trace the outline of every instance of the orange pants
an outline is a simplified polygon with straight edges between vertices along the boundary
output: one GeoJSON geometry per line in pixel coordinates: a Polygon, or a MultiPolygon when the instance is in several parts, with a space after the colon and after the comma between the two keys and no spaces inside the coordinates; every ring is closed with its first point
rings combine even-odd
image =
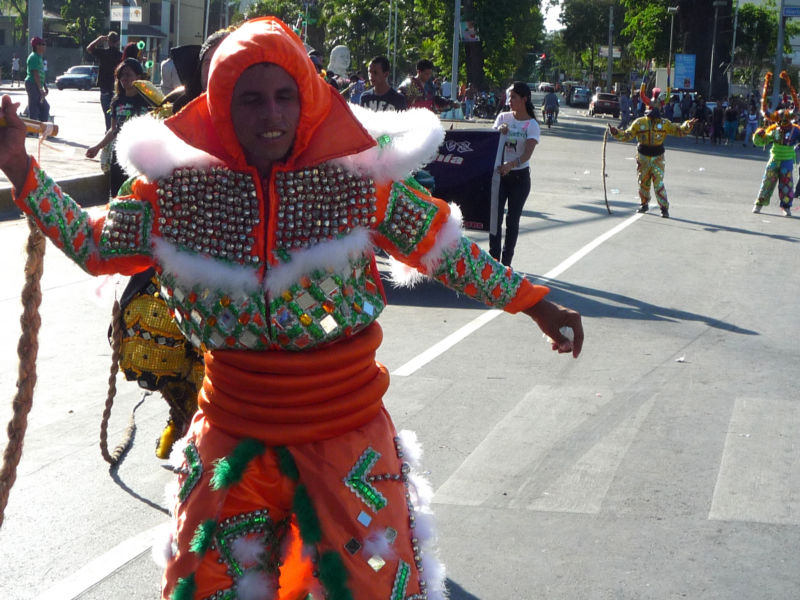
{"type": "MultiPolygon", "coordinates": [[[[258,387],[252,359],[246,373],[231,374],[228,357],[211,356],[198,412],[189,433],[178,480],[172,550],[164,576],[163,600],[226,598],[237,590],[258,591],[250,597],[267,600],[344,599],[360,600],[436,598],[445,577],[433,554],[429,508],[420,501],[415,473],[379,397],[372,403],[374,414],[343,391],[339,383],[329,381],[325,389],[335,389],[338,396],[325,398],[318,406],[307,404],[282,416],[298,425],[304,411],[312,424],[320,412],[344,424],[340,433],[330,436],[327,427],[310,427],[327,433],[323,438],[285,444],[286,428],[252,419],[250,437],[225,431],[227,423],[220,411],[203,412],[209,405],[219,408],[214,380],[225,381],[223,406],[238,394],[233,383],[247,381],[247,388],[258,387]],[[220,465],[241,464],[241,475],[220,483],[220,465]],[[355,408],[356,422],[344,417],[347,405],[355,408]],[[273,433],[282,443],[272,443],[273,433]]],[[[378,347],[381,331],[371,326],[359,339],[333,348],[351,364],[378,347]]],[[[347,375],[348,380],[358,379],[355,392],[374,386],[385,389],[386,372],[373,361],[374,381],[347,375]]],[[[322,374],[302,375],[300,387],[308,385],[307,379],[328,378],[337,361],[332,361],[322,374]]],[[[280,413],[288,410],[290,394],[285,388],[271,404],[281,403],[280,413]]],[[[274,369],[273,357],[267,357],[262,370],[274,369]]],[[[233,422],[238,428],[245,422],[239,416],[233,422]]],[[[243,393],[251,403],[258,395],[243,393]]],[[[318,356],[317,367],[330,357],[318,356]]],[[[297,437],[308,437],[299,427],[297,437]]]]}

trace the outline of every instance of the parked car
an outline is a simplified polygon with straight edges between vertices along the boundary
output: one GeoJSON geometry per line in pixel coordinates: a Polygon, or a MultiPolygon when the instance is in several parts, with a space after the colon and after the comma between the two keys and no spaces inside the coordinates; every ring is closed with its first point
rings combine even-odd
{"type": "Polygon", "coordinates": [[[572,106],[588,106],[592,97],[588,88],[575,88],[572,92],[570,102],[572,106]]]}
{"type": "Polygon", "coordinates": [[[554,87],[552,83],[544,82],[540,82],[538,85],[538,91],[541,92],[547,91],[547,88],[552,88],[554,87]]]}
{"type": "Polygon", "coordinates": [[[619,118],[620,112],[620,107],[618,97],[612,93],[598,93],[593,96],[589,106],[588,114],[591,116],[598,114],[611,114],[615,119],[619,118]]]}
{"type": "Polygon", "coordinates": [[[79,65],[70,67],[65,73],[57,77],[55,81],[56,87],[60,90],[67,88],[74,88],[88,90],[96,85],[97,76],[99,68],[95,65],[79,65]]]}

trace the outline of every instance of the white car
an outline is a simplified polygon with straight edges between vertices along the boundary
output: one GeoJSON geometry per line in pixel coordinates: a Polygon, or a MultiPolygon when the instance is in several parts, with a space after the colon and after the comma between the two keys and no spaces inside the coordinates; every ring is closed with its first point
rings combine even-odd
{"type": "Polygon", "coordinates": [[[543,92],[548,90],[548,88],[554,88],[554,86],[552,83],[544,82],[540,82],[538,86],[538,90],[539,92],[543,92]]]}

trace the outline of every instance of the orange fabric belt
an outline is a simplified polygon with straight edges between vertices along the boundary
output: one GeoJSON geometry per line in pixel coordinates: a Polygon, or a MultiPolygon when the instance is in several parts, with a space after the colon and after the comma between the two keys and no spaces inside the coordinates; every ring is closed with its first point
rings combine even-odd
{"type": "Polygon", "coordinates": [[[198,406],[213,425],[233,436],[257,438],[268,445],[294,445],[332,438],[364,425],[377,415],[382,406],[382,397],[389,385],[389,376],[386,368],[375,361],[375,353],[382,340],[382,330],[376,322],[361,333],[326,347],[305,352],[208,351],[205,355],[205,378],[198,399],[198,406]]]}

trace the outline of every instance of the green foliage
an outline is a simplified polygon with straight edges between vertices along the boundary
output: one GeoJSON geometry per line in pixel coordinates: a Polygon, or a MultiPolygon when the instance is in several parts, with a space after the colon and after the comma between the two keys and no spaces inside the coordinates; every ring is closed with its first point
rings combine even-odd
{"type": "Polygon", "coordinates": [[[64,0],[61,6],[60,13],[66,24],[66,30],[79,46],[83,48],[100,34],[105,18],[107,3],[103,0],[64,0]]]}
{"type": "MultiPolygon", "coordinates": [[[[777,10],[773,2],[765,6],[760,6],[752,4],[744,4],[740,6],[737,25],[734,79],[740,83],[744,83],[754,88],[760,89],[762,84],[761,78],[762,72],[766,69],[774,69],[775,50],[777,43],[778,27],[777,10]]],[[[785,22],[785,34],[784,53],[791,53],[790,39],[800,33],[800,25],[795,21],[788,18],[785,22]]]]}
{"type": "MultiPolygon", "coordinates": [[[[521,70],[529,53],[543,43],[543,18],[539,10],[540,0],[464,0],[463,19],[474,21],[481,39],[480,45],[482,60],[480,66],[491,83],[504,83],[521,70]]],[[[365,73],[368,62],[376,55],[383,54],[391,57],[392,41],[388,31],[390,2],[376,3],[371,0],[327,0],[309,8],[308,43],[327,57],[334,45],[345,45],[351,50],[351,71],[360,70],[365,73]]],[[[439,74],[452,79],[453,0],[396,0],[398,15],[396,68],[399,80],[413,72],[415,63],[423,57],[433,61],[439,74]]],[[[303,3],[299,0],[260,0],[246,11],[244,18],[266,15],[276,15],[293,27],[303,12],[303,3]]],[[[460,82],[467,79],[465,44],[460,44],[460,82]]]]}

